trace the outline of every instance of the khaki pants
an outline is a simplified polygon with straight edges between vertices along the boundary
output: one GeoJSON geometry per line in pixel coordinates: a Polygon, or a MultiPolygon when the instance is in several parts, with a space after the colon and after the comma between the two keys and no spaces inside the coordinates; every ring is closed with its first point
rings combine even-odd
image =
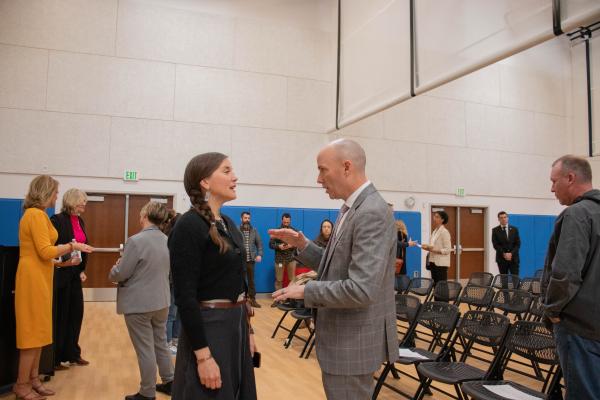
{"type": "Polygon", "coordinates": [[[275,285],[275,289],[278,290],[282,288],[283,276],[284,270],[288,270],[287,271],[288,280],[291,282],[295,277],[296,262],[297,261],[293,260],[287,263],[282,263],[282,267],[279,267],[279,263],[275,263],[275,274],[276,278],[275,285]]]}

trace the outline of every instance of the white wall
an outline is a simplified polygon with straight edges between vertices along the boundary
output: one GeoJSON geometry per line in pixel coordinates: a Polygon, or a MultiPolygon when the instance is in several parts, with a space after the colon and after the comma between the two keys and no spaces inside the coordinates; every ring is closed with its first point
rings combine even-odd
{"type": "MultiPolygon", "coordinates": [[[[322,133],[334,125],[335,27],[335,0],[307,0],[300,2],[289,0],[220,1],[216,0],[39,0],[0,2],[0,139],[5,146],[0,150],[0,173],[46,174],[79,178],[80,185],[92,188],[96,178],[115,178],[107,190],[124,191],[143,191],[144,184],[127,185],[120,181],[125,169],[136,169],[143,180],[174,182],[181,180],[186,163],[193,155],[208,151],[220,151],[231,155],[243,184],[316,185],[314,179],[305,177],[303,171],[313,167],[313,153],[328,140],[322,133]]],[[[11,189],[1,188],[0,196],[6,196],[11,189]]]]}
{"type": "MultiPolygon", "coordinates": [[[[549,175],[551,163],[558,157],[571,151],[571,63],[570,46],[566,38],[558,38],[495,64],[345,128],[332,137],[342,136],[351,137],[362,143],[370,156],[367,163],[368,173],[397,209],[403,209],[404,199],[412,195],[418,200],[414,210],[423,212],[422,233],[423,240],[428,240],[430,229],[429,212],[431,204],[487,207],[486,233],[497,224],[496,213],[502,210],[515,214],[558,214],[561,208],[550,191],[549,175]],[[463,198],[454,196],[458,187],[464,188],[467,196],[463,198]]],[[[488,251],[486,269],[496,273],[497,269],[492,251],[488,251]]]]}
{"type": "MultiPolygon", "coordinates": [[[[589,146],[589,139],[587,93],[586,61],[585,46],[583,42],[572,47],[571,51],[572,73],[573,124],[572,133],[573,153],[585,156],[588,156],[589,146]]],[[[590,61],[591,73],[593,135],[593,148],[594,154],[600,154],[600,39],[597,34],[590,42],[590,49],[591,59],[590,61]]],[[[596,155],[595,157],[587,158],[591,163],[595,187],[600,187],[600,161],[596,155]]]]}
{"type": "MultiPolygon", "coordinates": [[[[225,2],[218,0],[34,0],[0,2],[0,140],[6,145],[0,148],[0,197],[22,197],[33,174],[48,173],[58,177],[63,189],[75,186],[88,191],[174,194],[178,210],[186,210],[188,203],[181,182],[185,165],[191,156],[209,150],[230,154],[240,180],[237,200],[232,204],[301,207],[339,207],[339,202],[330,201],[316,183],[315,155],[320,147],[336,136],[323,133],[334,124],[335,104],[336,0],[233,0],[225,2]],[[140,183],[124,183],[121,178],[125,168],[139,170],[140,183]]],[[[418,200],[414,210],[424,212],[422,237],[427,240],[430,228],[427,213],[431,204],[488,206],[487,229],[496,224],[495,215],[502,208],[510,213],[555,214],[561,210],[549,191],[549,166],[556,157],[572,150],[571,53],[567,40],[560,38],[501,62],[348,127],[338,134],[355,138],[367,149],[369,176],[398,210],[404,209],[403,200],[411,194],[418,200]],[[461,199],[453,195],[457,187],[465,187],[467,196],[461,199]]],[[[486,266],[493,272],[496,267],[490,254],[486,266]]]]}

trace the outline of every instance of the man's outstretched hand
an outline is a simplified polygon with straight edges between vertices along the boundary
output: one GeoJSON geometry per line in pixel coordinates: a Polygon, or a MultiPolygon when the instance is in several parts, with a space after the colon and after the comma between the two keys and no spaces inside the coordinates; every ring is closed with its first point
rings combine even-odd
{"type": "Polygon", "coordinates": [[[295,247],[300,251],[304,249],[308,243],[306,238],[301,231],[295,231],[291,229],[285,228],[278,229],[270,229],[268,232],[271,238],[277,239],[282,241],[291,247],[295,247]]]}

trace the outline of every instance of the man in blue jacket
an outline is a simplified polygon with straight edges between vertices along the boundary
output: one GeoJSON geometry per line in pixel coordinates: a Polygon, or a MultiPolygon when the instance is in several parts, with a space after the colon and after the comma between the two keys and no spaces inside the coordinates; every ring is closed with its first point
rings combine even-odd
{"type": "Polygon", "coordinates": [[[567,155],[560,158],[553,163],[550,178],[552,182],[552,191],[561,204],[567,207],[557,218],[549,244],[542,281],[542,293],[546,320],[552,323],[556,339],[558,352],[567,390],[566,399],[600,399],[600,370],[598,366],[600,359],[600,312],[598,291],[600,287],[600,191],[592,188],[592,176],[590,164],[583,158],[567,155]]]}

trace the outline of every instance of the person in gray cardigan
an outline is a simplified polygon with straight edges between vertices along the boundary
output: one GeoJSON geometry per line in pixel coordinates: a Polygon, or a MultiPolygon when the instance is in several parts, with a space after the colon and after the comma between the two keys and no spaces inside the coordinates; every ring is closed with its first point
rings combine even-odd
{"type": "Polygon", "coordinates": [[[174,373],[170,352],[167,347],[166,336],[166,325],[170,301],[169,275],[170,263],[166,236],[158,227],[164,223],[168,216],[167,210],[163,204],[155,202],[149,202],[141,209],[140,216],[141,231],[127,240],[123,255],[112,268],[109,274],[109,280],[118,283],[117,300],[117,313],[123,314],[131,340],[137,355],[141,378],[140,388],[137,394],[125,396],[125,400],[140,400],[155,399],[155,390],[170,394],[174,373]],[[156,373],[157,365],[163,383],[156,386],[156,373]]]}
{"type": "Polygon", "coordinates": [[[248,285],[248,295],[250,306],[257,308],[261,308],[261,305],[255,300],[256,292],[254,279],[255,263],[261,262],[263,253],[263,247],[261,238],[256,228],[251,225],[251,215],[249,211],[243,211],[241,214],[241,221],[240,230],[242,233],[244,240],[246,274],[248,285]]]}

